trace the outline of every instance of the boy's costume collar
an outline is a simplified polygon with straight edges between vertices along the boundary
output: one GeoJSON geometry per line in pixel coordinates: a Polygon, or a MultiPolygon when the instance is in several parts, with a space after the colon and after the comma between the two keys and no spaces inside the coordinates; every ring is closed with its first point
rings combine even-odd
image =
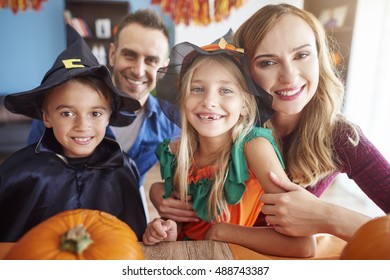
{"type": "Polygon", "coordinates": [[[71,79],[78,76],[94,76],[102,80],[111,89],[113,98],[112,107],[112,111],[110,119],[110,125],[117,126],[126,126],[132,123],[135,117],[134,112],[141,107],[138,101],[133,99],[116,89],[112,82],[111,74],[106,66],[100,65],[96,58],[82,37],[69,25],[67,25],[67,38],[68,46],[57,58],[50,70],[46,73],[40,85],[32,90],[13,94],[5,96],[4,104],[7,109],[13,113],[22,114],[35,119],[42,119],[42,115],[41,108],[45,93],[55,87],[58,86],[71,79]]]}
{"type": "Polygon", "coordinates": [[[242,48],[235,47],[232,42],[233,33],[230,29],[227,34],[210,44],[202,47],[197,46],[188,42],[180,43],[174,46],[171,52],[169,66],[158,69],[158,76],[156,88],[156,95],[160,102],[161,108],[170,120],[180,127],[181,126],[179,109],[180,91],[180,86],[181,78],[196,58],[201,55],[211,56],[218,55],[224,55],[233,61],[244,75],[250,94],[255,95],[258,108],[259,116],[258,124],[261,125],[271,117],[273,112],[272,107],[272,96],[254,82],[251,75],[251,65],[249,57],[242,48]],[[168,108],[162,103],[168,102],[176,106],[176,110],[172,110],[172,107],[168,108]]]}
{"type": "MultiPolygon", "coordinates": [[[[119,167],[123,166],[124,160],[122,150],[120,146],[116,141],[109,138],[104,138],[100,144],[96,148],[96,149],[90,158],[88,166],[92,168],[100,168],[119,167]]],[[[52,129],[46,128],[44,133],[42,137],[35,147],[35,153],[43,153],[47,152],[52,153],[56,155],[67,164],[68,162],[66,158],[63,154],[63,149],[59,142],[57,141],[55,137],[52,129]]]]}

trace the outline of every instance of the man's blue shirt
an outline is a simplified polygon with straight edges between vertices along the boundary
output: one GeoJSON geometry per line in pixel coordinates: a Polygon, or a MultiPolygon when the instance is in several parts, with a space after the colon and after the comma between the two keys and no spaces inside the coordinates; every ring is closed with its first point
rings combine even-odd
{"type": "MultiPolygon", "coordinates": [[[[145,119],[141,126],[140,131],[132,147],[126,152],[135,162],[139,171],[140,177],[140,186],[142,186],[146,174],[158,161],[155,151],[158,144],[167,138],[174,139],[180,135],[180,128],[168,119],[162,111],[158,101],[155,97],[150,94],[144,106],[145,114],[145,119]]],[[[45,128],[43,122],[38,120],[34,120],[27,141],[29,145],[33,143],[38,142],[43,134],[45,128]]],[[[112,130],[107,126],[106,136],[115,139],[112,130]]]]}

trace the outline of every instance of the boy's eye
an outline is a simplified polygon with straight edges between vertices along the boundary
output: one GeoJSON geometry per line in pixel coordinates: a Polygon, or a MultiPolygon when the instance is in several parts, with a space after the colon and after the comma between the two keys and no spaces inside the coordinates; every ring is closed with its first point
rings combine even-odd
{"type": "Polygon", "coordinates": [[[69,117],[74,116],[74,113],[69,111],[64,111],[66,112],[61,112],[61,116],[65,117],[69,117]]]}
{"type": "Polygon", "coordinates": [[[99,117],[103,115],[103,113],[101,112],[95,111],[97,112],[93,112],[92,115],[92,116],[97,117],[99,117]]]}

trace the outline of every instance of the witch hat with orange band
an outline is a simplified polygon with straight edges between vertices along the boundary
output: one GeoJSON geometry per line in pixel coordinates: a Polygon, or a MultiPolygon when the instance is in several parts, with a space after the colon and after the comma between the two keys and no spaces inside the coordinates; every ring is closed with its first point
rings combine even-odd
{"type": "Polygon", "coordinates": [[[158,69],[158,78],[156,88],[156,94],[165,115],[172,121],[179,126],[181,126],[179,107],[180,93],[180,80],[189,67],[198,56],[203,55],[209,56],[218,55],[224,55],[232,60],[237,66],[243,74],[245,78],[248,87],[249,93],[255,96],[258,108],[258,119],[257,124],[262,125],[271,117],[273,112],[272,107],[272,96],[256,84],[251,77],[251,70],[250,59],[243,49],[235,47],[232,43],[232,37],[233,33],[231,29],[227,34],[210,44],[202,47],[197,46],[188,42],[180,43],[174,46],[171,52],[169,66],[158,69]]]}

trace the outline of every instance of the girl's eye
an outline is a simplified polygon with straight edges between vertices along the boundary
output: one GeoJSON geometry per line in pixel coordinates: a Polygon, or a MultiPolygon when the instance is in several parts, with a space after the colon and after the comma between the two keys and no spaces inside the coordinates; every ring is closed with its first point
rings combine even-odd
{"type": "Polygon", "coordinates": [[[233,93],[233,90],[226,88],[221,88],[220,91],[221,93],[226,94],[233,93]]]}
{"type": "Polygon", "coordinates": [[[61,116],[66,117],[70,117],[76,115],[74,113],[69,111],[64,111],[66,112],[61,112],[61,116]]]}
{"type": "Polygon", "coordinates": [[[198,94],[204,92],[203,88],[201,87],[193,87],[190,89],[191,93],[198,94]]]}

